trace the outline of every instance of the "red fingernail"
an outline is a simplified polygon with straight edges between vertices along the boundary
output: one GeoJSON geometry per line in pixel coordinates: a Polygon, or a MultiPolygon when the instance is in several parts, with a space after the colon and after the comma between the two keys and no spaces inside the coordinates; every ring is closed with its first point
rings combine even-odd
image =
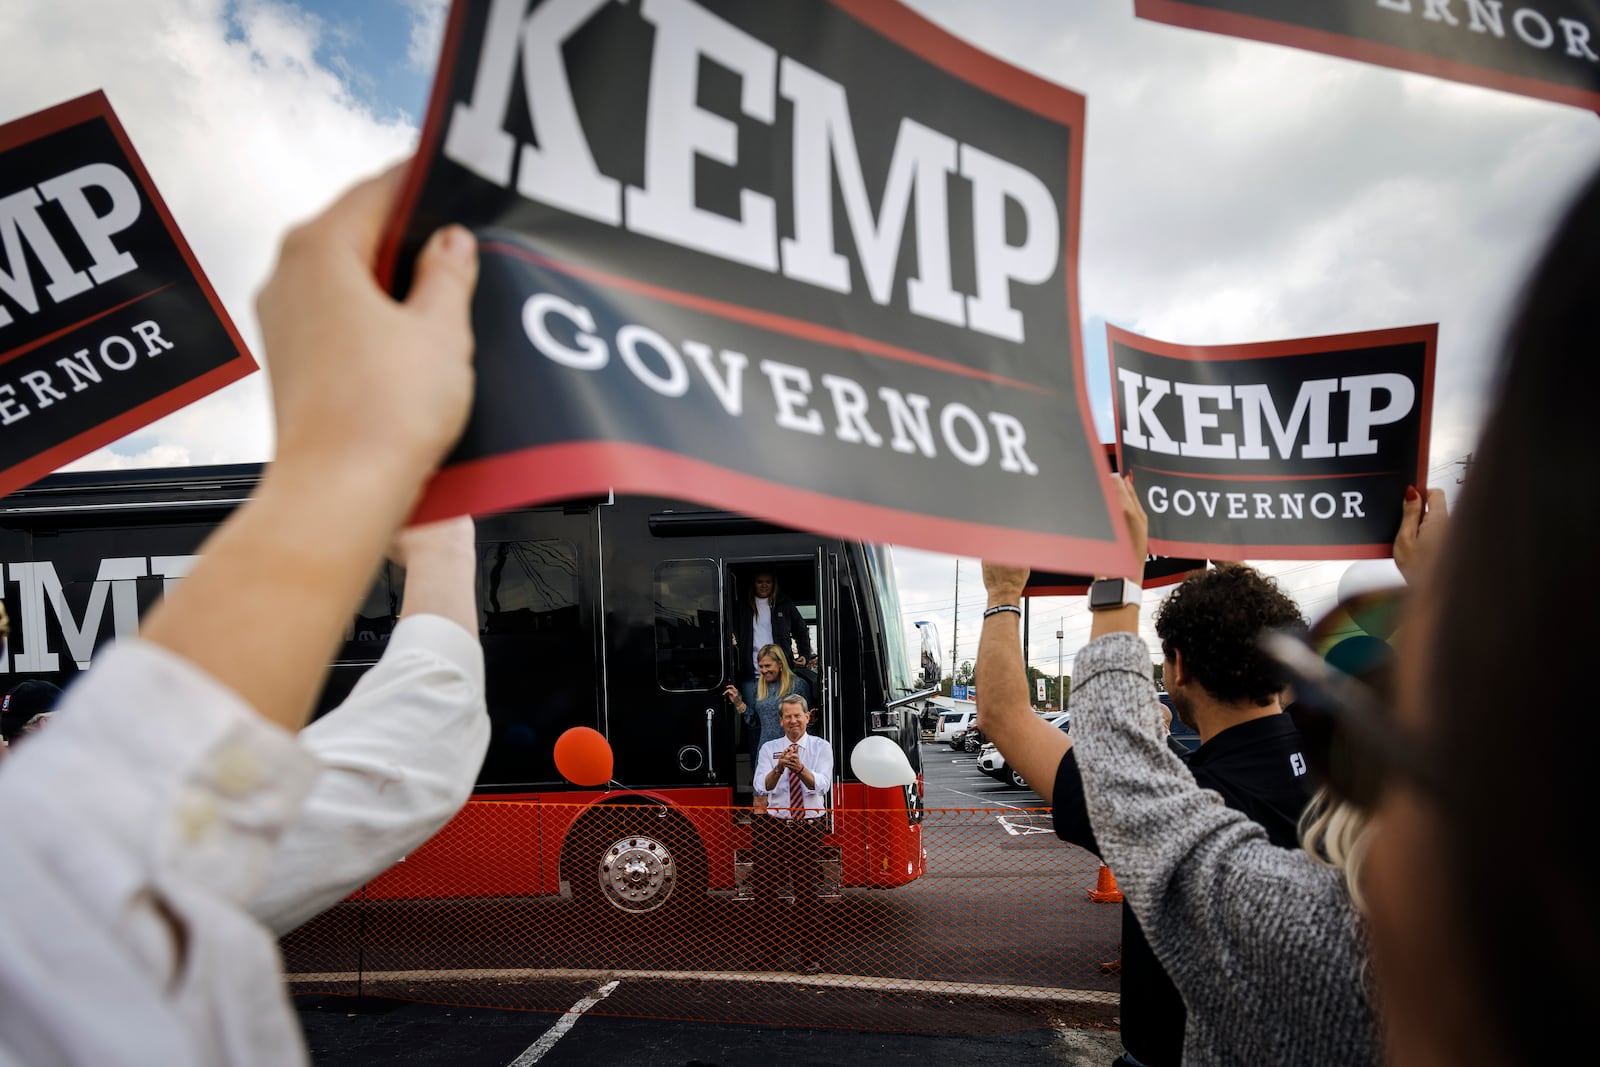
{"type": "Polygon", "coordinates": [[[1406,490],[1404,499],[1408,502],[1418,500],[1420,495],[1415,486],[1408,486],[1406,490]]]}

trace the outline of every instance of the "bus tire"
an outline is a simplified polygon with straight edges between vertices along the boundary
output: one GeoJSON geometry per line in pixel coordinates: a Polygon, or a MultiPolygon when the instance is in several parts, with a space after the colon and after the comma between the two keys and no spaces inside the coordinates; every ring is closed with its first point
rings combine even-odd
{"type": "Polygon", "coordinates": [[[662,805],[639,807],[601,807],[582,817],[569,832],[561,863],[575,903],[598,916],[639,918],[680,913],[705,897],[707,885],[704,851],[696,833],[686,819],[662,805]]]}

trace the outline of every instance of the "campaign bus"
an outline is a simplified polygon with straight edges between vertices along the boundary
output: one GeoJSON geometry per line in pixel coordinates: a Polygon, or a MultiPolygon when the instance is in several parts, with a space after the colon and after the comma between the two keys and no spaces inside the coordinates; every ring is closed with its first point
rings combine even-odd
{"type": "MultiPolygon", "coordinates": [[[[771,573],[807,623],[815,652],[813,729],[831,740],[836,762],[828,851],[835,886],[890,888],[924,874],[919,718],[937,683],[912,670],[892,563],[885,547],[792,530],[752,518],[664,498],[607,497],[506,511],[477,518],[478,602],[492,740],[471,800],[425,847],[363,888],[364,900],[559,895],[641,915],[738,887],[741,855],[749,846],[750,758],[744,722],[721,694],[734,675],[736,620],[758,572],[771,573]],[[575,725],[599,730],[613,749],[614,769],[608,787],[579,787],[561,779],[553,754],[556,738],[575,725]],[[871,789],[853,776],[848,756],[853,746],[872,734],[893,739],[917,773],[915,785],[871,789]]],[[[0,501],[0,566],[14,633],[0,661],[0,689],[34,677],[66,686],[106,642],[135,632],[142,612],[189,571],[207,534],[252,491],[263,469],[257,464],[52,475],[0,501]]],[[[386,562],[346,633],[315,713],[333,708],[381,654],[399,613],[404,573],[386,562]]],[[[295,625],[288,619],[261,619],[262,628],[295,625]]]]}

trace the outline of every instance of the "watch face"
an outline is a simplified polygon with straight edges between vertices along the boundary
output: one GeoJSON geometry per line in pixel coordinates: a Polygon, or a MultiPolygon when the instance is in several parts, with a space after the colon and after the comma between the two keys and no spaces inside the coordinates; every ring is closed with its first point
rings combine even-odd
{"type": "Polygon", "coordinates": [[[1101,579],[1092,583],[1089,592],[1088,606],[1091,610],[1121,606],[1123,602],[1124,584],[1122,579],[1101,579]]]}

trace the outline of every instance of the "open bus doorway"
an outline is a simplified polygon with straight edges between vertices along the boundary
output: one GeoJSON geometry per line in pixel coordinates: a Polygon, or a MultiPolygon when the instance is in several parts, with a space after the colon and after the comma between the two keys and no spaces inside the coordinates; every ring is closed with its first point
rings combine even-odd
{"type": "MultiPolygon", "coordinates": [[[[767,590],[772,614],[794,620],[787,626],[772,620],[768,625],[775,630],[783,627],[787,632],[774,635],[788,658],[791,671],[805,682],[813,711],[810,732],[824,735],[824,687],[820,666],[822,646],[820,579],[816,557],[791,557],[730,560],[727,564],[728,607],[731,681],[738,686],[756,677],[755,656],[759,650],[755,613],[758,590],[767,590]]],[[[753,756],[756,728],[747,725],[738,713],[733,711],[735,760],[734,805],[747,807],[753,802],[753,756]]]]}

